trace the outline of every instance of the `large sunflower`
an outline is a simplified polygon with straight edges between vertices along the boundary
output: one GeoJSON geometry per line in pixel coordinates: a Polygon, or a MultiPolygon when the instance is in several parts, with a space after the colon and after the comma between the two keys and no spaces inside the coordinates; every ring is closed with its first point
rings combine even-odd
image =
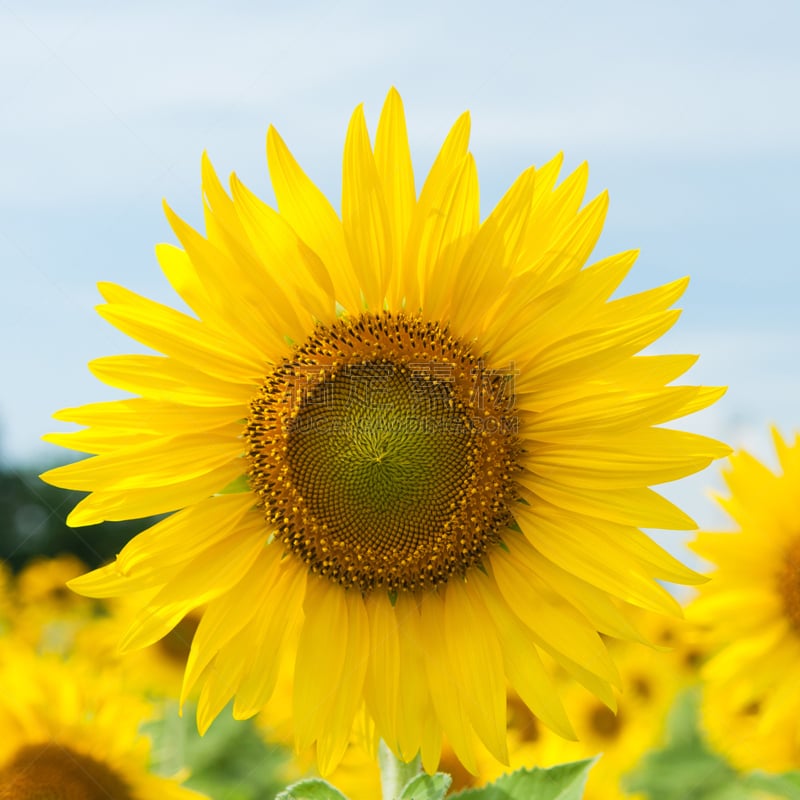
{"type": "Polygon", "coordinates": [[[629,251],[583,267],[600,234],[608,202],[605,192],[580,210],[588,176],[585,164],[556,187],[561,157],[521,174],[486,220],[480,222],[477,172],[468,147],[469,115],[458,118],[417,196],[401,100],[393,89],[384,104],[373,148],[360,106],[351,119],[345,143],[341,219],[271,128],[266,150],[278,211],[262,203],[233,175],[228,196],[207,159],[203,159],[204,237],[166,209],[181,246],[157,249],[163,271],[195,316],[171,309],[113,284],[101,284],[103,318],[161,354],[99,358],[90,368],[103,381],[141,397],[61,411],[56,418],[90,427],[48,439],[96,456],[46,473],[47,482],[92,493],[71,512],[73,526],[174,511],[125,547],[114,563],[71,583],[78,592],[102,597],[149,590],[151,598],[122,643],[127,649],[149,645],[165,635],[190,609],[207,604],[192,645],[184,688],[203,678],[198,722],[203,730],[233,696],[236,717],[255,715],[273,691],[282,658],[294,663],[294,718],[299,748],[315,742],[322,772],[334,766],[347,746],[354,717],[363,706],[383,739],[404,760],[420,751],[426,769],[436,768],[444,731],[463,764],[475,771],[474,733],[497,758],[506,760],[506,686],[510,682],[534,713],[565,737],[574,734],[539,656],[547,652],[609,705],[617,673],[598,633],[637,639],[624,604],[679,614],[677,603],[654,579],[693,584],[699,578],[649,540],[638,527],[691,528],[692,520],[648,487],[696,472],[728,450],[716,441],[658,425],[710,405],[722,391],[694,386],[667,386],[694,363],[695,356],[637,356],[675,323],[686,279],[630,297],[610,299],[637,257],[629,251]]]}
{"type": "Polygon", "coordinates": [[[800,767],[800,532],[800,435],[789,445],[776,432],[774,436],[781,471],[776,473],[744,451],[733,456],[725,479],[732,495],[720,501],[739,529],[735,532],[702,532],[692,546],[696,552],[716,565],[713,578],[689,607],[688,613],[706,627],[706,641],[712,655],[703,670],[704,683],[703,720],[713,743],[738,767],[783,771],[800,767]]]}
{"type": "Polygon", "coordinates": [[[206,797],[181,786],[177,781],[159,776],[150,771],[150,741],[139,733],[140,724],[152,715],[152,708],[141,697],[129,693],[118,675],[111,671],[97,670],[96,666],[74,656],[68,662],[58,658],[37,656],[29,649],[7,637],[0,641],[0,680],[4,687],[13,687],[13,691],[5,691],[0,698],[0,800],[41,800],[48,798],[71,800],[201,800],[206,797]]]}

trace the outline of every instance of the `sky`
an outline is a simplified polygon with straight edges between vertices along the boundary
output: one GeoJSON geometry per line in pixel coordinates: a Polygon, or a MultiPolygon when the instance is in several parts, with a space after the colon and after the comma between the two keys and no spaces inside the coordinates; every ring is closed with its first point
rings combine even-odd
{"type": "MultiPolygon", "coordinates": [[[[39,441],[43,432],[65,428],[49,418],[59,408],[120,396],[91,377],[85,362],[103,355],[142,350],[96,316],[97,281],[113,281],[165,303],[175,300],[153,257],[155,243],[174,240],[162,213],[162,198],[194,225],[201,222],[200,156],[206,149],[221,176],[235,171],[248,186],[272,203],[265,167],[265,132],[274,123],[303,166],[338,208],[344,135],[350,112],[363,101],[372,131],[388,88],[395,85],[404,98],[416,174],[420,182],[454,119],[466,108],[472,112],[472,150],[478,163],[484,216],[523,169],[564,151],[566,174],[587,159],[591,170],[589,198],[608,188],[612,203],[596,257],[636,247],[642,252],[623,292],[633,292],[691,275],[680,322],[658,345],[656,351],[701,353],[690,381],[730,386],[724,401],[683,424],[768,457],[771,424],[788,434],[800,429],[800,267],[796,239],[800,217],[800,47],[800,4],[793,2],[468,2],[170,2],[29,2],[0,0],[0,335],[3,375],[0,396],[0,462],[13,467],[65,461],[65,452],[39,441]]],[[[706,489],[719,486],[718,469],[666,490],[702,520],[716,520],[706,489]]]]}

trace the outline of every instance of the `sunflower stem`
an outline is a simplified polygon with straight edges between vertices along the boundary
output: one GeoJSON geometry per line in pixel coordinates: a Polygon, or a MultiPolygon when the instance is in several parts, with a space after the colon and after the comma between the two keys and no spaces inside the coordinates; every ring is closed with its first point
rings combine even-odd
{"type": "Polygon", "coordinates": [[[382,739],[379,744],[379,763],[381,775],[381,783],[383,800],[398,800],[403,789],[410,779],[421,771],[419,754],[411,761],[407,763],[402,761],[396,757],[382,739]]]}

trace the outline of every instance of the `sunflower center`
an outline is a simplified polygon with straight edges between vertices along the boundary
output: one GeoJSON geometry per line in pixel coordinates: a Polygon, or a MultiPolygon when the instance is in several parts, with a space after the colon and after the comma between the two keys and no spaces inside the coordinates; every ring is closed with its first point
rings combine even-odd
{"type": "Polygon", "coordinates": [[[622,728],[622,720],[619,713],[615,713],[610,709],[603,705],[598,705],[592,709],[589,718],[589,727],[594,734],[605,739],[615,739],[619,734],[622,728]]]}
{"type": "Polygon", "coordinates": [[[318,327],[313,335],[270,374],[253,402],[246,431],[250,482],[285,544],[315,572],[345,586],[358,585],[364,593],[375,588],[413,590],[441,583],[478,562],[509,519],[516,441],[509,372],[486,371],[468,346],[452,338],[444,328],[412,316],[383,313],[318,327]]]}
{"type": "Polygon", "coordinates": [[[133,800],[131,789],[117,774],[104,764],[84,754],[78,753],[69,748],[48,744],[41,744],[22,747],[6,765],[0,768],[0,800],[110,800],[133,800]]]}
{"type": "Polygon", "coordinates": [[[786,552],[782,569],[778,575],[778,589],[783,601],[784,611],[788,619],[797,632],[800,633],[800,536],[792,541],[786,552]]]}

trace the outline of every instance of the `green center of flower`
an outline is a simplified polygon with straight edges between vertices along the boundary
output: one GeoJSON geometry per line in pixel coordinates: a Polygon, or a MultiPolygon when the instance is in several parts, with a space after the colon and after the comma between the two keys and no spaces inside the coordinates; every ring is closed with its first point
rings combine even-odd
{"type": "Polygon", "coordinates": [[[269,376],[252,405],[247,431],[250,482],[285,544],[315,572],[345,586],[358,585],[364,593],[375,588],[412,590],[438,584],[478,562],[508,521],[516,438],[508,375],[486,372],[468,347],[449,336],[446,330],[418,318],[384,313],[321,327],[269,376]]]}
{"type": "Polygon", "coordinates": [[[78,753],[69,748],[50,744],[42,744],[23,747],[0,770],[0,800],[111,800],[134,800],[134,796],[125,781],[106,765],[85,754],[78,753]]]}
{"type": "Polygon", "coordinates": [[[778,590],[783,602],[784,611],[789,621],[796,631],[800,634],[800,536],[791,542],[785,554],[782,570],[778,573],[778,590]]]}

